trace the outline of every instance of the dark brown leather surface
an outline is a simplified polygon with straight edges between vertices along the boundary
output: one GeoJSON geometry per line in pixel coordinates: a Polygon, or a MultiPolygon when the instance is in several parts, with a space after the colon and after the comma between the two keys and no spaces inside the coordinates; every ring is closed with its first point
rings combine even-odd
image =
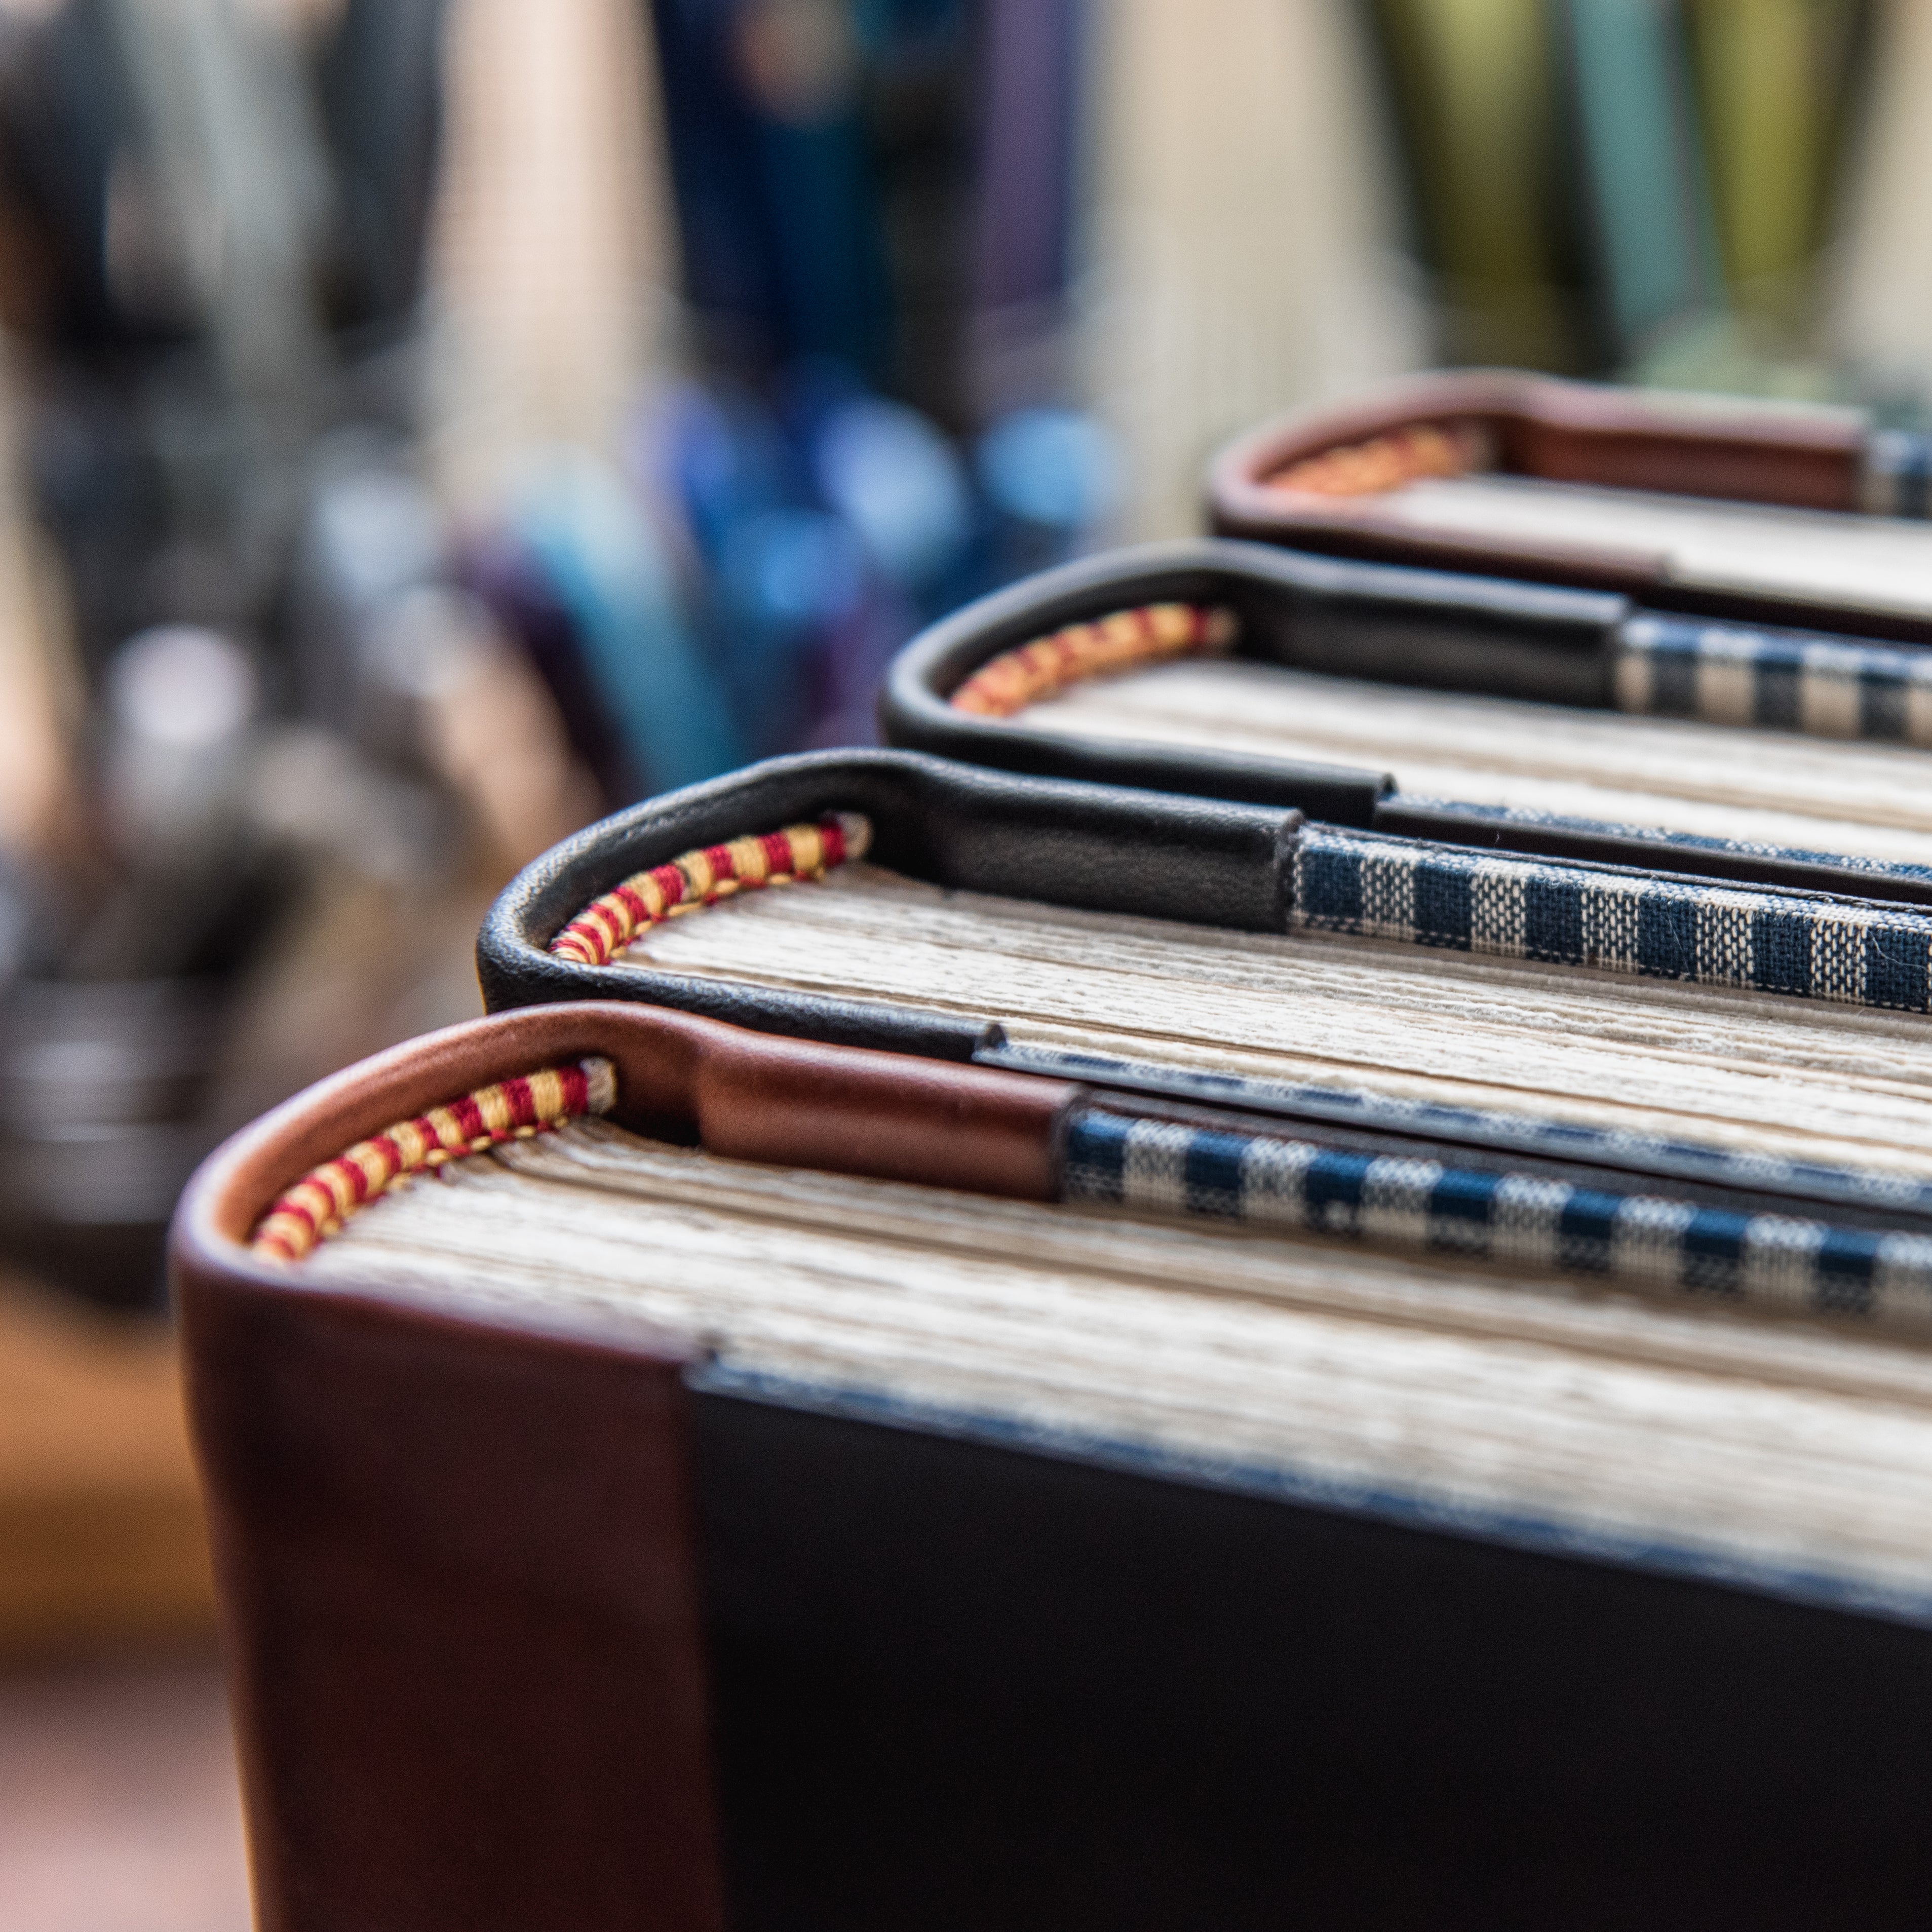
{"type": "Polygon", "coordinates": [[[616,1932],[620,1927],[713,1932],[722,1921],[706,1679],[689,1497],[687,1405],[679,1354],[630,1340],[550,1336],[346,1295],[277,1288],[187,1257],[176,1272],[195,1430],[211,1517],[260,1924],[266,1932],[350,1932],[392,1925],[420,1932],[616,1932]]]}
{"type": "Polygon", "coordinates": [[[1300,459],[1418,424],[1459,421],[1480,424],[1493,436],[1504,471],[1546,479],[1846,512],[1856,510],[1863,427],[1854,414],[1769,411],[1744,401],[1678,409],[1640,392],[1507,371],[1438,373],[1383,386],[1349,405],[1297,413],[1244,436],[1216,458],[1210,485],[1216,509],[1288,515],[1268,480],[1300,459]]]}
{"type": "Polygon", "coordinates": [[[458,1028],[379,1056],[298,1096],[213,1155],[184,1195],[172,1239],[174,1276],[227,1637],[260,1924],[270,1932],[638,1928],[710,1932],[722,1913],[690,1488],[686,1348],[637,1332],[410,1306],[392,1298],[306,1287],[299,1269],[256,1260],[241,1243],[273,1196],[310,1167],[394,1120],[511,1074],[598,1052],[617,1065],[620,1114],[691,1112],[724,1150],[1040,1196],[1052,1187],[1054,1126],[1070,1090],[1055,1082],[754,1036],[687,1016],[633,1006],[572,1005],[522,1012],[458,1028]]]}
{"type": "MultiPolygon", "coordinates": [[[[1052,1139],[1071,1090],[1064,1084],[917,1058],[774,1037],[680,1012],[606,1000],[514,1010],[453,1027],[378,1054],[310,1088],[235,1136],[211,1156],[184,1194],[174,1236],[178,1255],[206,1256],[224,1267],[254,1266],[238,1246],[275,1196],[310,1168],[393,1123],[501,1079],[596,1054],[614,1061],[619,1084],[614,1119],[691,1123],[704,1146],[729,1155],[1043,1200],[1054,1192],[1052,1139]]],[[[264,1282],[285,1282],[286,1273],[267,1265],[264,1282]]]]}
{"type": "Polygon", "coordinates": [[[1802,625],[1913,642],[1932,642],[1932,625],[1921,620],[1852,609],[1796,594],[1774,598],[1685,587],[1668,581],[1663,558],[1630,549],[1565,545],[1524,538],[1491,538],[1422,530],[1380,512],[1372,498],[1289,500],[1268,482],[1294,461],[1413,424],[1456,421],[1482,424],[1493,435],[1505,470],[1549,479],[1841,512],[1856,511],[1864,428],[1852,412],[1802,413],[1701,404],[1688,413],[1636,392],[1506,371],[1437,372],[1386,385],[1347,405],[1294,414],[1240,436],[1216,455],[1208,478],[1208,515],[1215,531],[1346,556],[1616,592],[1672,610],[1746,621],[1802,625]]]}
{"type": "Polygon", "coordinates": [[[759,1036],[652,1009],[626,1008],[627,1012],[728,1035],[729,1045],[706,1053],[694,1082],[694,1111],[703,1144],[714,1152],[748,1160],[935,1184],[1023,1198],[1048,1200],[1058,1194],[1055,1139],[1058,1124],[1075,1090],[1068,1084],[921,1059],[759,1036]]]}

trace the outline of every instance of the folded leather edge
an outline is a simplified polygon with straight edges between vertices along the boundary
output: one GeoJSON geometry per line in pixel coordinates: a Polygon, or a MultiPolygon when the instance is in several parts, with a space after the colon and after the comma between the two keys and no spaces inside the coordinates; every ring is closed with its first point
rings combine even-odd
{"type": "Polygon", "coordinates": [[[1481,370],[1430,372],[1379,386],[1351,403],[1292,412],[1234,439],[1212,458],[1208,476],[1210,508],[1217,521],[1258,518],[1273,527],[1306,520],[1268,488],[1268,479],[1297,461],[1376,436],[1447,418],[1478,424],[1498,437],[1508,469],[1545,478],[1856,512],[1866,425],[1856,412],[1825,409],[1804,412],[1666,395],[1516,372],[1481,370]]]}
{"type": "Polygon", "coordinates": [[[455,1029],[364,1062],[280,1107],[211,1156],[183,1198],[171,1241],[193,1426],[211,1521],[260,1925],[267,1932],[344,1932],[379,1923],[442,1928],[633,1928],[716,1932],[724,1919],[693,1504],[686,1346],[641,1331],[487,1312],[430,1311],[378,1293],[304,1286],[299,1270],[253,1258],[241,1244],[276,1187],[360,1133],[517,1067],[598,1048],[610,1030],[582,1009],[554,1008],[455,1029]]]}
{"type": "Polygon", "coordinates": [[[1432,372],[1382,385],[1351,402],[1276,418],[1234,438],[1211,458],[1204,481],[1207,522],[1216,533],[1359,559],[1612,591],[1696,615],[1821,628],[1922,644],[1932,643],[1932,622],[1802,597],[1708,590],[1675,583],[1664,556],[1631,550],[1433,531],[1380,514],[1372,499],[1286,500],[1266,480],[1294,461],[1420,424],[1452,418],[1480,424],[1495,434],[1511,468],[1555,479],[1853,513],[1862,509],[1868,427],[1855,412],[1821,408],[1802,412],[1696,398],[1675,398],[1508,370],[1432,372]]]}

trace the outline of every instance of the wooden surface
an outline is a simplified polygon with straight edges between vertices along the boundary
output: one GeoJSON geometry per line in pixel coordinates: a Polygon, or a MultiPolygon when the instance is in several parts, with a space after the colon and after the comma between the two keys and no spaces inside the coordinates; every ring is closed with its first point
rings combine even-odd
{"type": "Polygon", "coordinates": [[[205,1634],[212,1628],[212,1594],[200,1502],[186,1432],[173,1342],[164,1324],[102,1318],[0,1276],[0,1664],[55,1649],[205,1634]]]}

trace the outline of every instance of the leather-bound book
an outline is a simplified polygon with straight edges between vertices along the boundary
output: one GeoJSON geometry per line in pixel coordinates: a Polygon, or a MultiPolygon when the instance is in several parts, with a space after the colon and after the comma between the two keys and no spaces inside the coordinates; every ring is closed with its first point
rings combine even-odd
{"type": "Polygon", "coordinates": [[[1212,538],[1115,552],[1040,576],[969,606],[916,638],[893,663],[880,706],[888,741],[990,767],[1294,808],[1325,824],[1493,854],[1513,853],[1919,904],[1932,903],[1932,651],[1862,638],[1682,616],[1616,593],[1360,562],[1212,538]]]}
{"type": "Polygon", "coordinates": [[[1239,438],[1216,457],[1209,476],[1209,514],[1215,531],[1338,554],[1612,591],[1657,610],[1743,624],[1772,624],[1923,644],[1932,641],[1932,442],[1922,433],[1882,428],[1853,410],[1616,388],[1509,371],[1441,372],[1394,382],[1347,403],[1293,415],[1239,438]]]}
{"type": "Polygon", "coordinates": [[[880,752],[787,760],[649,803],[593,828],[524,875],[492,914],[478,954],[493,1018],[354,1068],[247,1131],[203,1170],[176,1225],[176,1274],[231,1647],[262,1922],[268,1927],[1220,1925],[1914,1921],[1929,1873],[1916,1798],[1932,1752],[1932,1054],[1923,1009],[1932,916],[1918,908],[1565,860],[1480,854],[1271,806],[1046,780],[880,752]]]}
{"type": "MultiPolygon", "coordinates": [[[[1658,1300],[1629,1273],[1582,1293],[1547,1265],[1406,1244],[1396,1220],[1364,1242],[1215,1209],[1097,1185],[1108,1136],[1192,1168],[1240,1141],[1250,1176],[1295,1168],[1306,1126],[1160,1107],[1100,1083],[790,1040],[636,1004],[578,1002],[476,1022],[352,1068],[243,1133],[202,1171],[176,1226],[176,1276],[230,1651],[260,1922],[265,1927],[1270,1926],[1298,1914],[1350,1924],[1671,1919],[1780,1927],[1855,1910],[1862,1925],[1915,1923],[1929,1859],[1910,1796],[1932,1767],[1931,1386],[1919,1290],[1874,1315],[1658,1300]]],[[[1624,1177],[1653,1220],[1682,1183],[1624,1177]]],[[[1787,1224],[1856,1235],[1845,1203],[1787,1224]]]]}

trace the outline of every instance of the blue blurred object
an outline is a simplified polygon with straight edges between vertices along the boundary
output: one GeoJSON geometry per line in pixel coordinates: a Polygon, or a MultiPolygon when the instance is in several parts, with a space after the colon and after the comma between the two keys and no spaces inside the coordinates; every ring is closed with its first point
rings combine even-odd
{"type": "Polygon", "coordinates": [[[919,627],[1008,578],[1074,554],[1092,541],[1115,499],[1118,471],[1112,442],[1094,420],[1075,410],[1032,407],[1004,417],[980,443],[975,466],[929,416],[871,390],[848,362],[811,356],[787,368],[766,397],[736,380],[678,385],[639,410],[628,442],[628,478],[584,453],[560,457],[526,492],[509,530],[472,552],[468,579],[524,644],[563,708],[574,744],[598,773],[611,805],[774,752],[872,741],[875,688],[892,654],[919,627]]]}
{"type": "Polygon", "coordinates": [[[1042,407],[1017,410],[994,424],[981,440],[977,457],[980,478],[993,505],[1006,514],[1057,531],[1076,532],[1091,525],[1112,509],[1118,490],[1117,464],[1112,439],[1094,418],[1075,410],[1042,407]]]}
{"type": "Polygon", "coordinates": [[[712,358],[728,367],[769,366],[802,353],[836,354],[875,374],[882,371],[890,343],[888,291],[876,184],[861,115],[862,50],[849,0],[655,0],[652,13],[688,293],[705,326],[712,358]]]}
{"type": "Polygon", "coordinates": [[[997,520],[994,567],[1000,578],[1012,578],[1064,560],[1079,550],[1112,512],[1119,499],[1119,462],[1112,438],[1094,418],[1072,409],[1040,407],[1013,411],[988,428],[977,446],[976,465],[981,484],[997,520]]]}
{"type": "Polygon", "coordinates": [[[814,474],[826,501],[860,535],[879,569],[892,583],[914,594],[928,590],[958,562],[973,536],[973,510],[964,468],[953,446],[928,418],[903,404],[864,395],[830,411],[819,425],[812,452],[814,474]]]}
{"type": "Polygon", "coordinates": [[[723,386],[706,387],[694,382],[679,386],[648,415],[633,447],[633,460],[644,487],[662,491],[681,518],[692,543],[706,562],[716,564],[735,525],[744,518],[805,501],[803,480],[781,425],[768,406],[749,392],[723,386]]]}
{"type": "Polygon", "coordinates": [[[761,754],[794,747],[808,734],[823,704],[825,662],[830,634],[857,612],[867,596],[867,562],[861,542],[846,523],[822,510],[792,507],[763,512],[742,520],[733,530],[723,550],[718,587],[721,628],[736,718],[746,740],[761,754]]]}
{"type": "Polygon", "coordinates": [[[636,496],[616,472],[586,451],[559,451],[524,489],[514,526],[568,612],[588,671],[640,776],[650,790],[670,789],[727,771],[744,762],[748,753],[722,682],[685,622],[664,553],[636,496]]]}
{"type": "MultiPolygon", "coordinates": [[[[650,0],[697,376],[640,412],[628,448],[634,488],[654,506],[688,627],[704,640],[740,742],[755,753],[871,740],[874,688],[887,660],[914,630],[1006,578],[1072,554],[1089,541],[1114,498],[1115,463],[1103,434],[1076,411],[1029,406],[1002,421],[981,452],[977,482],[961,446],[989,409],[1050,401],[1065,393],[1064,336],[1086,0],[650,0]]],[[[542,646],[554,688],[562,659],[548,630],[542,646]]],[[[664,783],[656,760],[637,760],[640,778],[664,783]]]]}
{"type": "Polygon", "coordinates": [[[835,516],[813,509],[788,508],[766,512],[742,520],[732,530],[722,557],[722,586],[730,610],[768,628],[775,635],[794,637],[848,616],[865,595],[866,560],[859,541],[849,526],[835,516]]]}

